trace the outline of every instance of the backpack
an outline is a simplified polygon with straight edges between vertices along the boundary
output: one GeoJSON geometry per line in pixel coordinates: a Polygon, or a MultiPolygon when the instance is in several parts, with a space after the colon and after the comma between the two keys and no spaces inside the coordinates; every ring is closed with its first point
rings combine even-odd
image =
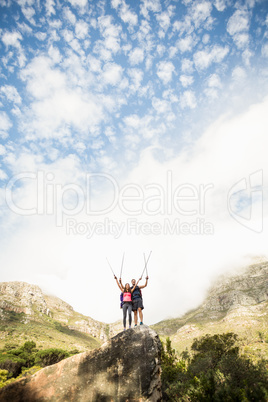
{"type": "Polygon", "coordinates": [[[123,304],[123,291],[120,295],[120,307],[122,310],[123,304]]]}
{"type": "MultiPolygon", "coordinates": [[[[140,288],[138,286],[137,289],[139,292],[140,297],[142,300],[142,292],[140,288]]],[[[132,294],[133,296],[134,291],[132,294]]],[[[133,287],[132,286],[132,288],[133,288],[133,287]]]]}

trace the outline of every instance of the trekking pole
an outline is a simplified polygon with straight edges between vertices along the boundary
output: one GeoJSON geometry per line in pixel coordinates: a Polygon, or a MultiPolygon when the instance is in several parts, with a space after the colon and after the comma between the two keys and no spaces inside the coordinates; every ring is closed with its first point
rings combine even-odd
{"type": "Polygon", "coordinates": [[[124,252],[121,265],[120,278],[122,278],[122,272],[123,268],[124,258],[125,253],[124,252]]]}
{"type": "Polygon", "coordinates": [[[106,256],[106,259],[111,270],[114,276],[115,276],[114,272],[110,263],[107,258],[106,256]]]}
{"type": "Polygon", "coordinates": [[[148,277],[148,272],[146,260],[145,253],[144,254],[144,260],[146,269],[146,273],[148,277]]]}
{"type": "Polygon", "coordinates": [[[142,279],[145,269],[147,269],[147,265],[149,261],[152,251],[150,251],[147,261],[145,261],[145,266],[142,273],[141,277],[142,279]]]}

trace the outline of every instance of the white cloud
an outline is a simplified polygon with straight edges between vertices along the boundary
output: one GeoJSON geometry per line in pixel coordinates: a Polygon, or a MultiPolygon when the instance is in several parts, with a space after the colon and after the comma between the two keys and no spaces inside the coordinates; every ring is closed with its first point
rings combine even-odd
{"type": "Polygon", "coordinates": [[[9,85],[5,85],[1,87],[0,88],[0,95],[2,94],[6,97],[8,101],[13,102],[16,104],[21,104],[21,98],[17,90],[14,86],[9,85]]]}
{"type": "Polygon", "coordinates": [[[164,54],[166,50],[166,47],[162,44],[158,44],[156,48],[156,50],[159,56],[162,57],[164,54]]]}
{"type": "Polygon", "coordinates": [[[0,154],[1,156],[5,154],[6,154],[6,149],[1,143],[0,146],[0,154]]]}
{"type": "Polygon", "coordinates": [[[114,63],[108,63],[104,65],[103,71],[102,78],[101,78],[105,84],[116,85],[121,81],[123,72],[123,68],[118,64],[114,63]]]}
{"type": "Polygon", "coordinates": [[[204,1],[197,3],[198,2],[194,2],[192,5],[191,16],[194,24],[196,28],[200,26],[202,24],[207,20],[208,21],[212,10],[212,6],[210,2],[206,1],[204,1]]]}
{"type": "Polygon", "coordinates": [[[129,61],[131,65],[136,65],[142,63],[144,59],[144,50],[141,48],[139,48],[137,47],[130,51],[129,56],[129,61]]]}
{"type": "Polygon", "coordinates": [[[22,12],[25,17],[31,24],[36,25],[35,21],[33,17],[35,15],[35,11],[33,7],[22,7],[22,12]]]}
{"type": "Polygon", "coordinates": [[[128,24],[132,27],[136,26],[138,23],[138,17],[136,13],[130,10],[129,6],[126,4],[124,0],[121,3],[120,11],[119,13],[120,17],[124,22],[128,24]]]}
{"type": "Polygon", "coordinates": [[[104,52],[107,51],[112,54],[115,54],[119,52],[121,48],[120,45],[120,35],[122,30],[121,26],[116,25],[112,24],[112,17],[110,16],[103,16],[98,18],[98,22],[99,28],[101,33],[104,38],[104,41],[98,41],[96,44],[96,51],[98,51],[98,46],[101,50],[103,47],[104,52]]]}
{"type": "Polygon", "coordinates": [[[140,88],[142,80],[143,80],[144,73],[143,72],[141,69],[133,68],[128,70],[127,72],[131,80],[130,90],[136,92],[140,88]]]}
{"type": "Polygon", "coordinates": [[[88,0],[68,0],[69,2],[72,6],[80,8],[80,11],[84,11],[85,7],[87,6],[88,0]]]}
{"type": "Polygon", "coordinates": [[[46,0],[45,6],[47,15],[49,16],[56,14],[55,7],[56,3],[55,5],[55,0],[46,0]]]}
{"type": "Polygon", "coordinates": [[[100,60],[91,55],[89,55],[87,61],[88,59],[89,67],[90,65],[90,70],[94,72],[99,72],[100,74],[101,70],[101,65],[102,65],[100,60]]]}
{"type": "Polygon", "coordinates": [[[172,14],[172,9],[167,10],[169,11],[165,11],[160,14],[157,14],[156,16],[156,20],[157,20],[160,27],[159,33],[159,37],[162,38],[164,37],[166,32],[170,26],[171,24],[170,18],[172,14]]]}
{"type": "Polygon", "coordinates": [[[23,39],[21,34],[20,33],[15,31],[11,32],[5,31],[2,37],[3,44],[4,43],[7,47],[12,46],[16,48],[20,48],[21,46],[21,45],[20,41],[23,39]]]}
{"type": "Polygon", "coordinates": [[[252,53],[249,49],[245,49],[242,54],[242,57],[244,62],[246,66],[250,66],[250,61],[253,56],[254,56],[253,51],[252,53]]]}
{"type": "Polygon", "coordinates": [[[195,43],[192,37],[193,36],[187,35],[186,37],[181,39],[177,41],[176,46],[179,50],[183,53],[187,51],[192,51],[193,48],[195,43]]]}
{"type": "Polygon", "coordinates": [[[202,41],[205,45],[209,43],[210,39],[210,36],[207,34],[205,34],[202,39],[202,41]]]}
{"type": "Polygon", "coordinates": [[[236,44],[236,45],[239,49],[243,49],[244,48],[249,44],[250,38],[248,33],[239,33],[235,35],[234,34],[233,39],[236,44]]]}
{"type": "Polygon", "coordinates": [[[175,69],[175,68],[172,62],[164,61],[160,61],[157,66],[157,73],[158,77],[162,80],[164,84],[168,84],[172,79],[172,74],[174,73],[175,69]]]}
{"type": "Polygon", "coordinates": [[[249,36],[248,32],[250,23],[249,14],[246,10],[236,10],[233,15],[229,18],[227,25],[227,31],[232,37],[238,48],[243,48],[247,46],[249,42],[249,36]]]}
{"type": "MultiPolygon", "coordinates": [[[[157,141],[157,138],[160,133],[163,134],[164,130],[164,126],[155,121],[155,117],[149,114],[142,117],[136,114],[132,114],[127,116],[123,119],[126,145],[126,149],[130,149],[136,152],[137,147],[138,147],[143,139],[154,139],[154,141],[157,141]]],[[[130,160],[135,159],[135,153],[130,155],[130,160]]]]}
{"type": "Polygon", "coordinates": [[[6,113],[7,112],[1,111],[0,112],[0,137],[5,138],[8,136],[7,132],[9,131],[12,126],[12,123],[10,119],[6,113]]]}
{"type": "Polygon", "coordinates": [[[180,104],[183,109],[186,108],[195,109],[197,105],[195,93],[191,90],[184,91],[180,98],[180,104]]]}
{"type": "Polygon", "coordinates": [[[219,75],[214,73],[209,76],[207,82],[207,87],[204,92],[209,99],[213,101],[213,100],[217,99],[219,95],[218,93],[218,89],[222,88],[221,80],[220,79],[219,75]]]}
{"type": "Polygon", "coordinates": [[[171,112],[171,107],[170,102],[167,101],[162,99],[156,98],[154,97],[152,100],[152,104],[153,108],[158,112],[156,113],[162,114],[166,114],[171,112]]]}
{"type": "Polygon", "coordinates": [[[236,10],[233,15],[229,18],[227,25],[227,32],[232,36],[236,34],[241,32],[248,31],[249,27],[249,15],[247,11],[243,10],[236,10]]]}
{"type": "Polygon", "coordinates": [[[214,45],[212,48],[204,50],[198,51],[194,54],[193,59],[194,57],[194,63],[196,68],[202,70],[206,69],[213,63],[220,63],[225,58],[229,51],[229,50],[228,46],[222,47],[218,45],[214,45]]]}
{"type": "Polygon", "coordinates": [[[35,36],[38,40],[43,41],[47,38],[47,33],[43,32],[37,32],[35,35],[35,36]]]}
{"type": "Polygon", "coordinates": [[[75,25],[76,21],[76,17],[72,12],[69,7],[64,7],[63,10],[63,15],[66,19],[68,21],[73,25],[75,25]]]}
{"type": "Polygon", "coordinates": [[[221,12],[224,11],[227,5],[227,4],[226,0],[214,0],[214,6],[215,6],[217,10],[221,12]]]}
{"type": "MultiPolygon", "coordinates": [[[[20,128],[27,138],[57,138],[63,140],[63,138],[71,136],[70,128],[72,127],[85,135],[96,131],[98,125],[103,118],[103,110],[102,101],[91,95],[87,88],[82,89],[77,84],[72,87],[72,81],[68,79],[67,75],[59,70],[53,67],[51,60],[45,57],[36,57],[24,70],[21,74],[21,78],[26,82],[28,92],[33,99],[31,104],[21,121],[20,128]]],[[[72,68],[76,68],[75,61],[75,57],[72,57],[72,68]]],[[[70,75],[74,80],[74,73],[70,75]]]]}
{"type": "Polygon", "coordinates": [[[238,66],[234,68],[232,72],[232,78],[236,81],[244,81],[246,79],[247,75],[245,69],[241,67],[238,66]]]}
{"type": "Polygon", "coordinates": [[[142,0],[141,3],[140,8],[141,16],[142,14],[145,18],[149,19],[149,14],[150,12],[157,13],[161,11],[161,1],[159,0],[142,0]]]}
{"type": "Polygon", "coordinates": [[[58,48],[51,45],[48,51],[48,54],[53,62],[54,63],[56,64],[61,62],[62,60],[62,56],[58,48]]]}
{"type": "Polygon", "coordinates": [[[123,0],[112,0],[111,3],[112,7],[116,9],[118,9],[119,5],[121,5],[122,1],[123,0]]]}
{"type": "Polygon", "coordinates": [[[89,28],[87,23],[84,21],[80,20],[76,23],[75,28],[75,33],[76,37],[80,39],[84,39],[88,36],[88,32],[89,28]]]}
{"type": "Polygon", "coordinates": [[[187,59],[182,59],[182,64],[181,68],[183,73],[187,73],[189,74],[193,73],[194,69],[193,66],[193,62],[191,60],[187,59]]]}
{"type": "Polygon", "coordinates": [[[193,76],[181,75],[180,77],[180,81],[183,87],[187,87],[191,85],[192,85],[192,84],[194,81],[193,76]]]}
{"type": "Polygon", "coordinates": [[[208,86],[211,87],[221,88],[222,86],[220,78],[218,74],[213,74],[209,76],[208,82],[208,86]]]}

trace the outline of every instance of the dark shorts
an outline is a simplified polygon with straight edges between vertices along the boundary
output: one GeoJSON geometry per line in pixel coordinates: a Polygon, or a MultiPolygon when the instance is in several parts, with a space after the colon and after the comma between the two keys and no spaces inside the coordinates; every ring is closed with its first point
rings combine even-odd
{"type": "Polygon", "coordinates": [[[139,299],[135,299],[134,298],[133,303],[132,311],[137,311],[139,307],[140,308],[143,310],[144,309],[143,302],[141,298],[137,298],[139,299]]]}

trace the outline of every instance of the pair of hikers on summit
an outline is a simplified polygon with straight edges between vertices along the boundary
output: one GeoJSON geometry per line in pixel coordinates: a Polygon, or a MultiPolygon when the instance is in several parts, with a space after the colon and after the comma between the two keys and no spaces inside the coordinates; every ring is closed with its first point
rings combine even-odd
{"type": "Polygon", "coordinates": [[[123,322],[124,330],[126,330],[126,326],[127,312],[128,314],[129,324],[129,328],[131,328],[132,318],[132,310],[134,313],[134,325],[137,326],[138,318],[138,313],[140,320],[140,325],[143,325],[143,314],[142,310],[144,309],[142,297],[141,293],[141,289],[145,288],[147,285],[149,277],[147,275],[145,284],[139,287],[138,284],[142,278],[139,279],[137,283],[135,279],[131,280],[132,285],[131,288],[129,283],[126,283],[124,288],[120,277],[119,282],[116,276],[114,274],[116,281],[119,288],[123,294],[123,322]]]}

